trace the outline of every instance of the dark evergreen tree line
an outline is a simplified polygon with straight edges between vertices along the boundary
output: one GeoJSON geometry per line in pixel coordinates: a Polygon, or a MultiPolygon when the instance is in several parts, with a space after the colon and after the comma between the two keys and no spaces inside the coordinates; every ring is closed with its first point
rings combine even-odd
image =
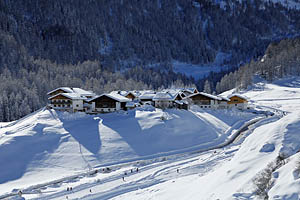
{"type": "Polygon", "coordinates": [[[252,79],[254,75],[258,75],[264,78],[270,82],[289,75],[294,76],[300,76],[300,37],[292,39],[286,39],[279,42],[273,43],[269,45],[264,56],[256,61],[252,60],[251,62],[244,65],[237,70],[226,75],[217,83],[216,88],[217,94],[234,88],[241,89],[245,89],[252,84],[252,79]]]}

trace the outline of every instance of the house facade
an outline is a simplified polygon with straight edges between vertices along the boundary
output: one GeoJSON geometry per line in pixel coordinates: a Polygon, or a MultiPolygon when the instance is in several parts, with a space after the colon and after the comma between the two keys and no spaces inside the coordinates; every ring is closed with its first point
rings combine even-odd
{"type": "Polygon", "coordinates": [[[248,105],[248,99],[245,97],[241,95],[237,94],[233,94],[228,96],[228,98],[231,100],[229,101],[228,102],[229,108],[233,108],[234,107],[240,109],[247,109],[248,105]]]}
{"type": "Polygon", "coordinates": [[[72,93],[60,93],[58,94],[57,94],[48,98],[48,100],[51,102],[47,105],[50,107],[57,110],[64,111],[74,112],[81,111],[85,111],[84,106],[83,108],[84,103],[83,103],[86,99],[85,97],[81,97],[80,95],[72,93]]]}
{"type": "Polygon", "coordinates": [[[218,108],[219,101],[223,100],[219,97],[202,92],[200,92],[191,95],[187,97],[186,98],[190,100],[193,104],[197,105],[201,108],[218,108]]]}
{"type": "Polygon", "coordinates": [[[128,102],[131,102],[131,100],[121,95],[117,94],[103,94],[99,96],[97,96],[95,97],[88,101],[88,102],[91,106],[91,108],[89,111],[89,112],[96,113],[101,113],[112,112],[122,110],[127,110],[127,107],[129,106],[126,106],[128,102]]]}

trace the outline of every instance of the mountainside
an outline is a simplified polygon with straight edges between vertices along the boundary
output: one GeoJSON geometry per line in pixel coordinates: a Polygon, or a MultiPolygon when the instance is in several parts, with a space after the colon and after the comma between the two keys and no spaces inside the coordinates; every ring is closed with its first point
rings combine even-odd
{"type": "MultiPolygon", "coordinates": [[[[42,1],[32,0],[24,1],[20,0],[14,1],[6,0],[0,2],[0,28],[2,32],[15,38],[19,46],[23,46],[28,53],[36,58],[49,59],[53,62],[62,63],[75,63],[90,60],[100,60],[108,68],[115,68],[139,64],[169,62],[173,60],[190,63],[201,64],[213,63],[221,52],[226,55],[225,63],[236,64],[254,58],[263,54],[266,47],[272,41],[299,34],[300,24],[299,10],[294,8],[295,1],[289,1],[291,6],[287,6],[285,2],[257,0],[251,1],[213,1],[209,0],[201,1],[182,0],[130,1],[96,1],[92,0],[82,1],[77,0],[67,1],[42,1]]],[[[3,51],[10,51],[9,47],[3,51]]],[[[6,63],[2,61],[1,66],[6,63]]],[[[18,66],[8,66],[14,68],[18,66]]]]}

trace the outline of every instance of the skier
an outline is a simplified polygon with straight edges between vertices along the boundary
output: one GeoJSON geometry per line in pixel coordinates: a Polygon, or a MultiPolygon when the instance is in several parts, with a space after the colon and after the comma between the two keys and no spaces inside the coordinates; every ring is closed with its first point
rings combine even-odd
{"type": "Polygon", "coordinates": [[[122,177],[123,181],[125,181],[125,179],[126,178],[122,177]]]}
{"type": "Polygon", "coordinates": [[[138,172],[139,171],[137,167],[136,172],[138,172]]]}
{"type": "Polygon", "coordinates": [[[177,173],[179,173],[179,169],[177,169],[177,173]]]}
{"type": "Polygon", "coordinates": [[[90,193],[92,193],[92,190],[90,188],[90,193]]]}

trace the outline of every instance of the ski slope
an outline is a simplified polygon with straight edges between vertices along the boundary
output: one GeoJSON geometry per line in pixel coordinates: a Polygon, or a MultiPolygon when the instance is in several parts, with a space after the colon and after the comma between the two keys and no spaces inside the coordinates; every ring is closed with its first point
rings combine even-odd
{"type": "Polygon", "coordinates": [[[171,109],[164,111],[148,106],[125,112],[95,115],[89,115],[82,113],[63,113],[52,110],[43,109],[24,118],[2,127],[0,131],[0,159],[7,162],[0,164],[0,182],[1,194],[10,192],[14,189],[26,188],[33,185],[44,183],[85,172],[97,167],[123,163],[138,160],[155,158],[161,156],[187,152],[197,149],[206,149],[223,143],[230,139],[238,128],[251,119],[259,116],[255,114],[242,112],[235,110],[228,111],[222,110],[210,110],[206,111],[195,108],[191,111],[171,109]]]}

